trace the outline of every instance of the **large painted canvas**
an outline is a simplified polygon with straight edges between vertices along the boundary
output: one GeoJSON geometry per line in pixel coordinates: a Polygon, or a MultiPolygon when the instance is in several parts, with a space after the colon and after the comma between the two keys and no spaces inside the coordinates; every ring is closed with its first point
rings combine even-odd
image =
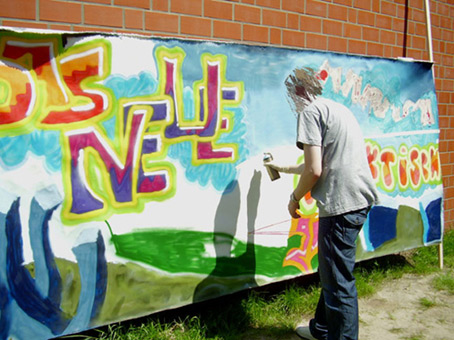
{"type": "Polygon", "coordinates": [[[303,162],[304,156],[296,147],[296,118],[288,103],[284,81],[295,67],[313,67],[324,84],[323,96],[342,103],[351,109],[364,132],[370,169],[380,194],[381,203],[373,208],[358,240],[358,260],[370,258],[441,242],[443,236],[441,167],[438,147],[439,137],[438,114],[431,63],[385,59],[322,52],[211,42],[101,34],[74,34],[62,32],[20,32],[3,29],[0,38],[0,339],[46,339],[132,318],[311,273],[317,270],[317,240],[318,216],[315,202],[309,195],[300,202],[300,219],[290,219],[286,207],[297,177],[283,174],[279,180],[271,181],[263,164],[263,155],[269,151],[280,164],[303,162]]]}

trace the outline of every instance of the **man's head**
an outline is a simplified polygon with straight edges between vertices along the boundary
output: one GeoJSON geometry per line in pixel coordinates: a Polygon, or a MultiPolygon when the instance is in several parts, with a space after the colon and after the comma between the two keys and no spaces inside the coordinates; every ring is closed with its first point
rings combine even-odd
{"type": "Polygon", "coordinates": [[[292,99],[291,105],[293,110],[297,112],[302,109],[315,99],[315,97],[321,94],[323,89],[322,85],[317,77],[315,71],[311,68],[305,67],[296,69],[285,79],[285,84],[287,88],[287,94],[290,99],[292,99]]]}

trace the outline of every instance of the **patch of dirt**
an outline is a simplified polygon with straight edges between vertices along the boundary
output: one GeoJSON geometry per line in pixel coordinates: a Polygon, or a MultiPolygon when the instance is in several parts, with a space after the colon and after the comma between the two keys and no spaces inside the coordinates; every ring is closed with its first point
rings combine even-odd
{"type": "Polygon", "coordinates": [[[393,340],[411,339],[416,340],[447,340],[454,339],[454,296],[445,291],[439,291],[434,288],[433,280],[440,273],[422,276],[416,275],[405,275],[401,278],[384,283],[372,297],[359,299],[360,317],[360,340],[376,340],[380,339],[393,340]]]}
{"type": "MultiPolygon", "coordinates": [[[[399,279],[392,280],[382,284],[375,294],[369,297],[359,299],[360,331],[359,340],[454,340],[454,295],[447,292],[435,289],[433,281],[440,273],[436,273],[428,275],[420,275],[408,274],[399,279]]],[[[286,340],[301,340],[295,333],[286,338],[286,340]]],[[[271,340],[270,338],[264,337],[256,340],[271,340]]]]}

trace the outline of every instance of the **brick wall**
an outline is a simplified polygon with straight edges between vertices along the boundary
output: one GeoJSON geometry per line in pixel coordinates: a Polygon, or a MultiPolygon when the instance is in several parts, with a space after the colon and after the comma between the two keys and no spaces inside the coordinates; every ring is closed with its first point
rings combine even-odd
{"type": "MultiPolygon", "coordinates": [[[[424,0],[223,0],[29,0],[0,0],[0,26],[52,29],[74,31],[102,31],[161,36],[170,36],[220,40],[267,45],[314,49],[393,58],[402,56],[429,60],[426,36],[426,22],[424,0]]],[[[452,228],[454,221],[454,152],[454,101],[454,2],[450,0],[430,0],[436,84],[441,131],[440,146],[445,196],[445,223],[448,228],[452,228]]]]}

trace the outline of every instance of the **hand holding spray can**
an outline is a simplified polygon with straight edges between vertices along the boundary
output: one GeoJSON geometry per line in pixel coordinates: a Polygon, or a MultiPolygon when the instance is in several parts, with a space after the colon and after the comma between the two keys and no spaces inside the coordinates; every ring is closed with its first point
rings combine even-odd
{"type": "MultiPolygon", "coordinates": [[[[280,178],[280,176],[279,172],[275,169],[265,165],[270,178],[273,181],[280,178]]],[[[271,162],[273,159],[271,153],[264,153],[264,155],[263,162],[266,163],[271,162]]]]}

